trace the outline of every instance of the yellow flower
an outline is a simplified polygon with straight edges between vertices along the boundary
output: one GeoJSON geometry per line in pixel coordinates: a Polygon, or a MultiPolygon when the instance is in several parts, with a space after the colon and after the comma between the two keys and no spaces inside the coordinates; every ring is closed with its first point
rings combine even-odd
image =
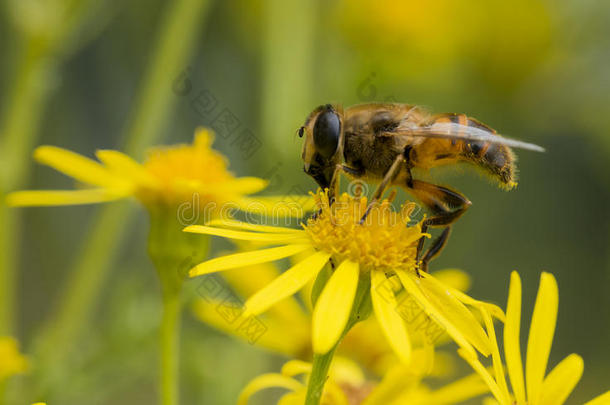
{"type": "MultiPolygon", "coordinates": [[[[224,302],[230,292],[225,288],[229,286],[235,292],[237,301],[243,302],[242,297],[248,297],[271,282],[281,274],[279,269],[271,263],[262,263],[254,265],[226,271],[222,273],[227,286],[219,279],[213,278],[204,280],[199,290],[203,298],[197,299],[193,305],[193,312],[197,318],[223,332],[237,337],[276,353],[300,360],[310,360],[312,355],[311,340],[311,311],[303,306],[301,301],[296,296],[287,298],[270,307],[266,313],[260,316],[262,331],[249,331],[234,325],[240,322],[228,322],[223,314],[224,302]]],[[[377,322],[370,318],[356,324],[346,335],[338,349],[338,355],[353,359],[370,371],[378,375],[382,375],[396,364],[397,358],[385,340],[377,322]]],[[[433,343],[437,345],[447,342],[446,335],[436,336],[434,343],[426,339],[425,330],[426,315],[421,311],[413,314],[412,319],[405,319],[414,348],[433,343]]],[[[443,283],[461,291],[467,290],[470,282],[467,274],[459,270],[447,269],[432,274],[443,283]]],[[[453,369],[454,359],[444,352],[436,352],[434,362],[434,369],[429,372],[437,376],[448,375],[453,369]]],[[[300,293],[307,294],[308,289],[306,285],[300,293]]],[[[305,302],[309,295],[300,295],[305,302]]]]}
{"type": "MultiPolygon", "coordinates": [[[[575,353],[566,357],[545,376],[555,328],[558,308],[558,292],[556,280],[552,274],[542,272],[540,284],[530,326],[524,374],[519,338],[520,334],[521,304],[521,281],[517,272],[512,272],[511,278],[504,331],[504,350],[508,374],[513,393],[509,392],[508,385],[501,360],[492,319],[486,311],[482,311],[492,344],[492,354],[493,372],[489,372],[481,363],[476,356],[459,349],[459,353],[486,382],[495,399],[487,403],[498,403],[502,405],[560,405],[564,403],[582,376],[584,364],[582,358],[575,353]]],[[[610,392],[586,404],[588,405],[610,404],[610,392]]]]}
{"type": "Polygon", "coordinates": [[[19,352],[18,342],[13,337],[2,336],[4,337],[0,337],[0,384],[9,377],[19,374],[24,374],[28,369],[28,360],[24,355],[19,352]]]}
{"type": "MultiPolygon", "coordinates": [[[[307,221],[303,230],[255,225],[237,221],[213,221],[207,226],[189,226],[185,231],[281,246],[228,255],[203,262],[190,270],[191,277],[278,260],[307,252],[304,258],[248,299],[245,306],[250,314],[259,315],[278,302],[297,292],[317,276],[329,261],[337,266],[325,283],[313,310],[312,321],[312,345],[315,354],[326,354],[336,345],[345,330],[359,286],[370,286],[369,290],[375,317],[389,344],[400,360],[408,365],[411,355],[412,341],[401,313],[409,311],[413,305],[422,310],[461,347],[474,355],[473,347],[486,356],[490,353],[489,340],[483,329],[465,304],[484,305],[445,285],[429,274],[415,275],[415,255],[417,242],[422,235],[420,225],[408,227],[410,206],[405,204],[400,212],[394,211],[388,201],[384,201],[372,210],[364,224],[358,224],[367,206],[366,198],[353,198],[344,193],[330,208],[327,195],[320,192],[317,196],[320,211],[316,217],[307,221]],[[400,308],[401,302],[407,302],[408,308],[400,308]],[[409,300],[402,300],[402,294],[407,294],[409,300]]],[[[493,313],[500,318],[504,315],[498,310],[493,313]]]]}
{"type": "MultiPolygon", "coordinates": [[[[324,405],[346,405],[351,404],[374,405],[397,405],[401,404],[418,405],[446,405],[455,404],[478,396],[488,392],[488,388],[478,375],[473,374],[432,390],[423,380],[424,375],[421,371],[427,368],[429,359],[420,351],[414,351],[415,362],[407,367],[399,363],[387,373],[380,382],[367,380],[364,373],[356,363],[347,358],[338,356],[333,359],[320,403],[324,405]]],[[[238,405],[247,405],[250,398],[257,393],[268,388],[283,388],[289,391],[276,402],[282,405],[302,405],[305,400],[307,387],[306,383],[312,368],[311,364],[298,360],[291,360],[283,366],[281,372],[264,374],[253,379],[242,391],[238,400],[238,405]],[[305,379],[297,379],[300,374],[305,379]]]]}
{"type": "MultiPolygon", "coordinates": [[[[225,157],[211,148],[214,137],[208,129],[200,128],[196,132],[193,144],[151,148],[143,165],[121,152],[113,150],[97,150],[96,155],[98,162],[67,150],[52,146],[40,146],[34,152],[35,159],[87,185],[83,190],[47,190],[14,192],[7,197],[7,204],[17,206],[41,206],[87,204],[111,201],[133,196],[148,207],[160,205],[183,206],[191,210],[187,215],[196,215],[198,210],[210,216],[222,215],[224,210],[239,209],[262,213],[279,200],[272,197],[258,197],[255,201],[246,195],[260,191],[267,186],[267,181],[253,177],[236,178],[228,169],[228,163],[225,157]]],[[[289,202],[288,206],[280,205],[275,207],[281,214],[302,215],[295,201],[286,196],[282,199],[289,202]]]]}

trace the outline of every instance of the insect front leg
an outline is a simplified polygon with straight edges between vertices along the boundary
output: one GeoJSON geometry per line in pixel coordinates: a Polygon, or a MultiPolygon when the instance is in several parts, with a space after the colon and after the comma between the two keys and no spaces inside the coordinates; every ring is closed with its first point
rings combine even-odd
{"type": "Polygon", "coordinates": [[[366,219],[372,208],[382,196],[386,189],[390,183],[394,178],[400,169],[400,165],[404,160],[404,156],[401,154],[399,154],[394,161],[382,180],[377,187],[368,205],[365,213],[359,222],[359,224],[363,224],[366,219]]]}
{"type": "Polygon", "coordinates": [[[343,164],[337,164],[334,170],[329,189],[329,201],[331,206],[339,192],[340,188],[340,173],[343,172],[352,176],[356,177],[360,177],[364,174],[364,170],[360,168],[356,169],[350,167],[343,164]]]}
{"type": "MultiPolygon", "coordinates": [[[[464,196],[457,192],[444,187],[421,181],[416,180],[412,180],[411,184],[408,191],[417,198],[432,212],[431,216],[423,221],[421,229],[422,233],[426,233],[429,227],[445,227],[440,236],[433,241],[430,247],[421,260],[419,270],[427,272],[429,262],[440,253],[445,246],[450,233],[450,226],[469,208],[472,203],[464,196]]],[[[425,239],[423,236],[419,241],[417,249],[417,261],[419,262],[422,255],[425,239]]]]}

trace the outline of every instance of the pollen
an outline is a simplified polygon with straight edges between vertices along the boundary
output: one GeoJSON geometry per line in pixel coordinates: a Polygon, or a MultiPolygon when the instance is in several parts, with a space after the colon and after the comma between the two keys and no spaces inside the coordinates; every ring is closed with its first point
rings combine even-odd
{"type": "Polygon", "coordinates": [[[410,217],[416,204],[404,203],[399,211],[395,210],[389,200],[385,200],[373,206],[361,224],[361,220],[367,210],[368,202],[367,197],[353,197],[344,193],[330,206],[327,194],[319,193],[315,196],[320,210],[318,215],[308,221],[304,228],[312,240],[313,245],[319,250],[328,252],[340,261],[348,259],[359,263],[362,271],[369,271],[373,268],[387,271],[398,270],[415,271],[417,246],[420,238],[429,235],[421,233],[421,222],[414,222],[410,217]]]}

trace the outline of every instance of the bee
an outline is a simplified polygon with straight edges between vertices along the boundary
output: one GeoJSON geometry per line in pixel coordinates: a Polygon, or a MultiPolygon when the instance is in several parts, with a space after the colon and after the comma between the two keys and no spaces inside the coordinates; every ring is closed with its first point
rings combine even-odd
{"type": "Polygon", "coordinates": [[[422,233],[426,233],[429,227],[444,228],[439,236],[435,239],[422,257],[424,238],[419,239],[417,251],[418,271],[427,271],[429,262],[441,252],[447,242],[452,226],[470,206],[472,202],[459,192],[446,187],[415,179],[411,175],[412,169],[424,169],[466,162],[480,169],[497,182],[500,187],[510,189],[516,186],[515,156],[510,148],[519,148],[541,152],[545,151],[540,146],[500,136],[495,130],[475,119],[462,114],[453,113],[431,114],[418,106],[396,103],[370,103],[343,108],[339,105],[326,104],[318,107],[309,114],[304,124],[298,131],[299,137],[305,137],[302,152],[305,173],[311,176],[323,190],[328,188],[331,203],[338,190],[340,172],[345,173],[348,177],[378,184],[362,219],[361,224],[389,186],[400,186],[422,203],[432,214],[422,221],[422,233]]]}

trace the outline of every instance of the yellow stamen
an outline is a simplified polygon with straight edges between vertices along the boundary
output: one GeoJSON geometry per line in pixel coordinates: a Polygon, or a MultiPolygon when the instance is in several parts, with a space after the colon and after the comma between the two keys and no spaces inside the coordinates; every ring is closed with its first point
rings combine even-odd
{"type": "Polygon", "coordinates": [[[309,235],[313,244],[317,249],[328,252],[340,260],[348,259],[361,265],[361,269],[368,270],[372,268],[399,269],[413,271],[415,267],[415,259],[418,240],[423,236],[420,223],[410,227],[406,226],[410,220],[409,210],[394,211],[389,201],[385,200],[373,207],[362,224],[360,222],[366,211],[368,202],[365,197],[358,199],[342,194],[330,207],[327,195],[321,193],[315,196],[321,209],[317,217],[308,221],[304,228],[309,235]]]}

